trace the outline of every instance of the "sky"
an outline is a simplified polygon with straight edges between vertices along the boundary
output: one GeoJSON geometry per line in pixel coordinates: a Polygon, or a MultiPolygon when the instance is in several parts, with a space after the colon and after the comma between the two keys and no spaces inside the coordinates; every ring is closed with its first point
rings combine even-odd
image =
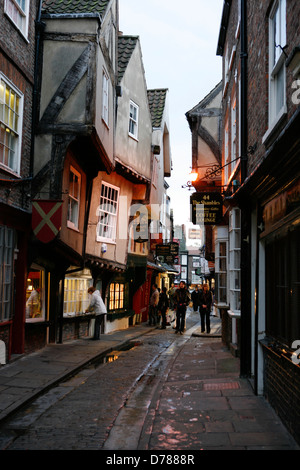
{"type": "Polygon", "coordinates": [[[120,15],[119,22],[121,31],[126,35],[136,35],[140,37],[146,81],[148,89],[161,88],[169,88],[169,106],[170,138],[173,168],[171,177],[165,179],[169,185],[168,194],[171,199],[171,205],[174,215],[174,223],[189,225],[190,217],[189,205],[191,192],[186,188],[181,188],[188,183],[192,162],[192,155],[191,134],[185,114],[201,101],[216,85],[221,79],[221,57],[216,55],[223,4],[223,0],[119,0],[120,15]]]}

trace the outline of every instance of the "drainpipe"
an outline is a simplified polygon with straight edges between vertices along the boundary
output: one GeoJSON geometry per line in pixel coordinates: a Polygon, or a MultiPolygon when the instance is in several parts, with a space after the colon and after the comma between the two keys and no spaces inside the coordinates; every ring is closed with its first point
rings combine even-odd
{"type": "Polygon", "coordinates": [[[33,177],[34,158],[35,136],[35,130],[37,119],[37,107],[38,99],[37,101],[38,89],[37,82],[38,78],[39,56],[40,50],[41,32],[44,30],[45,24],[41,22],[42,0],[39,1],[37,14],[35,24],[36,28],[35,49],[34,77],[33,95],[32,110],[32,118],[31,141],[30,168],[30,177],[33,177]]]}
{"type": "MultiPolygon", "coordinates": [[[[243,203],[241,209],[241,333],[240,356],[240,375],[246,377],[250,377],[251,373],[251,251],[250,229],[251,225],[251,207],[246,199],[243,203]]],[[[247,124],[247,62],[248,58],[247,47],[247,0],[241,0],[241,54],[240,58],[241,62],[241,184],[243,184],[247,176],[247,149],[248,145],[247,124]]]]}

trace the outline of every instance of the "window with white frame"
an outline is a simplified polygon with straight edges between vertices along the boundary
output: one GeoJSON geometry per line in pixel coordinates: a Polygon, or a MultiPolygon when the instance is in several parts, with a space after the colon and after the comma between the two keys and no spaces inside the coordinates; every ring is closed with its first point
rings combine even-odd
{"type": "Polygon", "coordinates": [[[220,240],[222,239],[216,241],[215,252],[215,263],[216,281],[216,286],[215,297],[218,303],[227,304],[227,240],[220,240]]]}
{"type": "Polygon", "coordinates": [[[109,103],[109,79],[107,74],[103,69],[102,96],[102,117],[107,126],[108,125],[108,121],[109,103]]]}
{"type": "Polygon", "coordinates": [[[273,126],[284,112],[285,110],[286,94],[285,85],[286,81],[285,64],[285,56],[283,48],[286,46],[286,0],[276,0],[270,14],[269,21],[269,102],[269,127],[273,126]]]}
{"type": "Polygon", "coordinates": [[[132,101],[130,101],[129,120],[129,135],[137,139],[138,135],[138,121],[139,107],[132,101]]]}
{"type": "Polygon", "coordinates": [[[101,190],[100,203],[98,210],[98,216],[97,237],[97,241],[114,242],[116,241],[117,221],[118,212],[119,194],[119,188],[104,182],[102,182],[101,190]]]}
{"type": "Polygon", "coordinates": [[[228,262],[229,280],[229,302],[231,311],[235,312],[240,311],[240,299],[241,295],[240,288],[241,282],[240,278],[241,260],[241,216],[240,209],[235,208],[230,212],[229,219],[229,258],[228,262]]]}
{"type": "Polygon", "coordinates": [[[5,0],[4,11],[24,36],[27,36],[28,28],[29,4],[29,0],[5,0]]]}
{"type": "Polygon", "coordinates": [[[0,165],[13,172],[18,174],[20,170],[20,160],[22,119],[23,95],[19,92],[0,74],[0,165]]]}
{"type": "Polygon", "coordinates": [[[69,172],[69,184],[68,207],[68,214],[67,225],[69,228],[78,229],[79,217],[80,194],[81,184],[81,177],[80,173],[71,166],[69,172]]]}
{"type": "Polygon", "coordinates": [[[13,302],[12,298],[13,292],[13,280],[14,248],[14,238],[15,240],[14,230],[5,226],[0,226],[0,323],[9,320],[13,315],[13,302]]]}
{"type": "Polygon", "coordinates": [[[224,171],[224,184],[226,185],[228,181],[229,175],[229,168],[230,158],[229,139],[228,119],[227,117],[224,128],[224,162],[225,166],[224,171]]]}

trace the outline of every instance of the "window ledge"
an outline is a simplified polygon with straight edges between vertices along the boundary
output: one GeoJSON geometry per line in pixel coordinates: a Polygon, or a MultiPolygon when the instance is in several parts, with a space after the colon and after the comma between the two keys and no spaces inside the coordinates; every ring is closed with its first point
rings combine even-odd
{"type": "Polygon", "coordinates": [[[229,309],[229,305],[225,303],[219,302],[218,304],[218,302],[214,304],[216,308],[223,309],[221,308],[225,309],[229,309]]]}
{"type": "Polygon", "coordinates": [[[113,245],[116,245],[116,241],[114,240],[109,239],[102,237],[100,237],[96,236],[96,242],[101,243],[113,245]]]}
{"type": "Polygon", "coordinates": [[[130,133],[128,133],[128,136],[137,142],[139,142],[138,138],[134,135],[130,133]]]}
{"type": "Polygon", "coordinates": [[[19,173],[13,170],[7,166],[2,163],[0,163],[0,168],[1,172],[5,173],[11,177],[13,177],[17,179],[22,179],[19,173]]]}
{"type": "Polygon", "coordinates": [[[232,310],[228,310],[228,315],[233,318],[240,318],[241,316],[241,312],[238,310],[234,311],[232,310]]]}
{"type": "Polygon", "coordinates": [[[79,230],[72,222],[68,221],[67,222],[67,226],[68,228],[77,232],[81,232],[79,230]]]}
{"type": "Polygon", "coordinates": [[[285,105],[280,112],[274,121],[272,122],[267,131],[263,136],[262,141],[263,144],[267,146],[278,130],[284,118],[286,117],[287,113],[287,109],[286,105],[285,105]]]}

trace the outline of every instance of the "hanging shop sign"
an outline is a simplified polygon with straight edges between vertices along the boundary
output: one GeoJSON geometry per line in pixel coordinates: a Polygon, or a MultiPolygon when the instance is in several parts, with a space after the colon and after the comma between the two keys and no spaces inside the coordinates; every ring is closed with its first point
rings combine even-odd
{"type": "Polygon", "coordinates": [[[62,209],[63,201],[59,200],[34,200],[32,203],[32,228],[35,235],[40,241],[44,243],[48,243],[54,239],[57,235],[61,229],[62,213],[62,209]]]}
{"type": "Polygon", "coordinates": [[[164,261],[167,263],[173,264],[176,257],[177,259],[179,252],[179,243],[175,242],[171,242],[167,244],[156,244],[155,251],[156,257],[163,257],[164,261]]]}
{"type": "Polygon", "coordinates": [[[170,245],[168,244],[157,244],[155,249],[156,251],[156,257],[161,256],[169,256],[170,254],[170,245]]]}
{"type": "Polygon", "coordinates": [[[177,257],[179,253],[179,243],[175,242],[172,242],[169,244],[170,248],[170,254],[175,257],[177,257]]]}
{"type": "Polygon", "coordinates": [[[203,193],[197,192],[191,195],[190,199],[191,209],[192,223],[196,225],[217,225],[221,222],[223,214],[223,199],[221,193],[217,192],[207,192],[203,193]]]}

